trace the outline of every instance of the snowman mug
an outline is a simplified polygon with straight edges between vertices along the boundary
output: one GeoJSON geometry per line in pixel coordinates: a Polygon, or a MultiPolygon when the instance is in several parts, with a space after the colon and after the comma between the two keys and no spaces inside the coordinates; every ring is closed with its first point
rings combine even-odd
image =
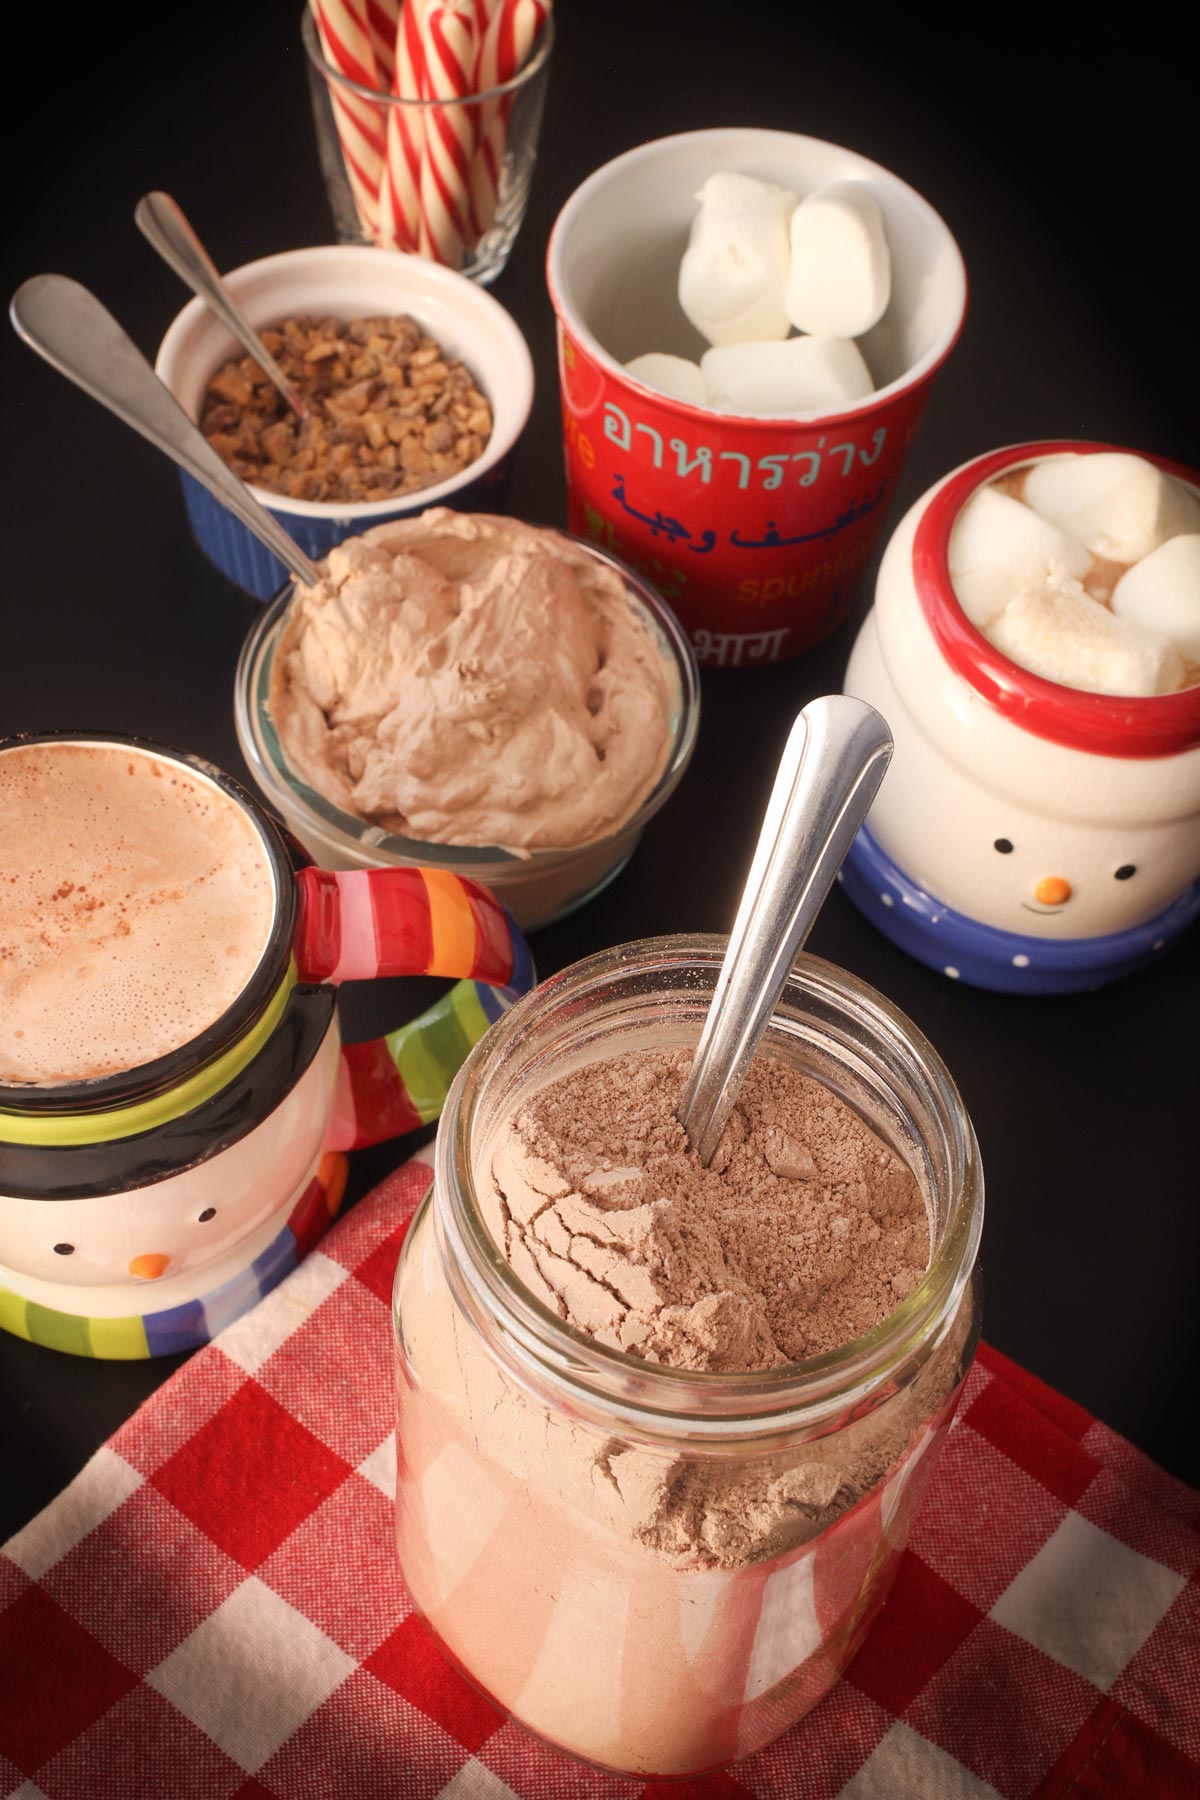
{"type": "Polygon", "coordinates": [[[0,1327],[49,1347],[102,1358],[142,1358],[202,1344],[270,1291],[313,1246],[338,1210],[345,1182],[345,1150],[398,1135],[437,1118],[458,1065],[495,1019],[534,982],[529,950],[505,910],[483,886],[445,872],[413,868],[333,873],[307,866],[307,858],[241,786],[209,763],[145,740],[83,732],[7,739],[0,751],[71,745],[118,751],[211,786],[250,818],[273,884],[273,913],[265,948],[233,1004],[206,1030],[166,1055],[108,1076],[43,1086],[0,1082],[0,1327]],[[344,980],[416,974],[458,978],[452,990],[414,1021],[375,1041],[342,1046],[337,1023],[336,984],[344,980]]]}
{"type": "MultiPolygon", "coordinates": [[[[962,508],[980,486],[1035,460],[1116,450],[1104,443],[1055,441],[1016,445],[976,458],[946,477],[918,501],[894,532],[881,563],[874,602],[849,658],[845,690],[875,705],[891,726],[896,746],[891,769],[843,868],[844,892],[899,947],[951,978],[1002,991],[1049,994],[1096,988],[1155,960],[1200,912],[1200,686],[1146,698],[1071,689],[1014,664],[970,623],[954,595],[947,564],[950,535],[962,508]]],[[[1199,493],[1200,475],[1158,457],[1137,454],[1199,493]]]]}

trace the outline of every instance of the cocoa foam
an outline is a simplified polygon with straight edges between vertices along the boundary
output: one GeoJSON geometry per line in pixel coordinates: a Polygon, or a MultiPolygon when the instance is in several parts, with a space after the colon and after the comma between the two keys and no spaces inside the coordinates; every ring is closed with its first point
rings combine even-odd
{"type": "Polygon", "coordinates": [[[274,876],[253,820],[211,782],[187,767],[125,746],[80,742],[18,745],[0,753],[0,1081],[44,1086],[108,1076],[149,1062],[187,1044],[220,1018],[249,982],[266,948],[275,912],[274,876]]]}

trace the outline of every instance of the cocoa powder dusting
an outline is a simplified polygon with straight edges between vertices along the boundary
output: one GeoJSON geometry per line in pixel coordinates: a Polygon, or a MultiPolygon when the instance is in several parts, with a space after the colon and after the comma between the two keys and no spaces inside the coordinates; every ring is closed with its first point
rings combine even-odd
{"type": "Polygon", "coordinates": [[[514,1270],[544,1303],[598,1340],[673,1367],[726,1372],[769,1368],[835,1349],[879,1323],[911,1292],[929,1266],[929,1227],[925,1203],[909,1167],[824,1083],[771,1056],[754,1061],[710,1168],[700,1165],[676,1116],[691,1059],[689,1051],[637,1052],[582,1067],[536,1093],[494,1136],[483,1159],[481,1198],[492,1231],[514,1270]]]}

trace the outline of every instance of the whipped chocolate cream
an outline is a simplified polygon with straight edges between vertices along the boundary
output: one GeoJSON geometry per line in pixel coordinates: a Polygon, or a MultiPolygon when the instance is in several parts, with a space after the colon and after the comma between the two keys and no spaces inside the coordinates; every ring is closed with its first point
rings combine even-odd
{"type": "Polygon", "coordinates": [[[348,540],[329,553],[322,582],[294,599],[276,652],[270,703],[288,761],[300,777],[337,806],[387,830],[428,842],[501,847],[518,852],[583,845],[620,829],[646,800],[665,768],[679,696],[677,678],[631,606],[621,578],[569,538],[508,519],[437,508],[348,540]]]}

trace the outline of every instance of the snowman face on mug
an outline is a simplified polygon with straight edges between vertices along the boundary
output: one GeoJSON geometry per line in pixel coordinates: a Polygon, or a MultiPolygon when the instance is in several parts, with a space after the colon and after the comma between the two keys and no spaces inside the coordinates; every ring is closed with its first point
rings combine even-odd
{"type": "Polygon", "coordinates": [[[1003,832],[992,840],[991,850],[1004,861],[997,871],[999,891],[1028,917],[1023,924],[1012,918],[1007,927],[1034,935],[1060,935],[1053,921],[1061,921],[1061,935],[1070,937],[1096,935],[1122,928],[1111,923],[1119,914],[1130,925],[1145,916],[1144,888],[1109,888],[1106,883],[1125,884],[1138,880],[1138,863],[1121,859],[1128,835],[1115,828],[1097,828],[1076,837],[1079,828],[1032,826],[1026,818],[1020,842],[1003,832]]]}
{"type": "MultiPolygon", "coordinates": [[[[934,899],[978,922],[1015,934],[1065,939],[1110,935],[1151,919],[1169,905],[1200,872],[1200,834],[1179,822],[1079,819],[1040,810],[977,780],[938,753],[923,734],[909,729],[897,718],[895,776],[884,783],[872,815],[872,828],[884,849],[934,899]]],[[[1072,794],[1047,791],[1036,796],[1047,807],[1056,799],[1068,815],[1072,794]]]]}
{"type": "Polygon", "coordinates": [[[185,1178],[122,1194],[48,1203],[0,1197],[0,1263],[39,1280],[79,1287],[128,1287],[150,1291],[165,1278],[199,1270],[216,1261],[267,1220],[278,1207],[278,1196],[260,1187],[222,1193],[213,1181],[200,1185],[185,1178]]]}
{"type": "Polygon", "coordinates": [[[932,895],[971,918],[1006,931],[1035,937],[1080,938],[1108,935],[1148,920],[1168,905],[1197,872],[1187,867],[1187,841],[1181,842],[1179,831],[1158,825],[1058,820],[1030,811],[1000,795],[971,786],[957,797],[939,786],[937,801],[926,806],[919,858],[909,859],[908,871],[932,895]],[[928,828],[936,804],[936,830],[928,828]]]}

